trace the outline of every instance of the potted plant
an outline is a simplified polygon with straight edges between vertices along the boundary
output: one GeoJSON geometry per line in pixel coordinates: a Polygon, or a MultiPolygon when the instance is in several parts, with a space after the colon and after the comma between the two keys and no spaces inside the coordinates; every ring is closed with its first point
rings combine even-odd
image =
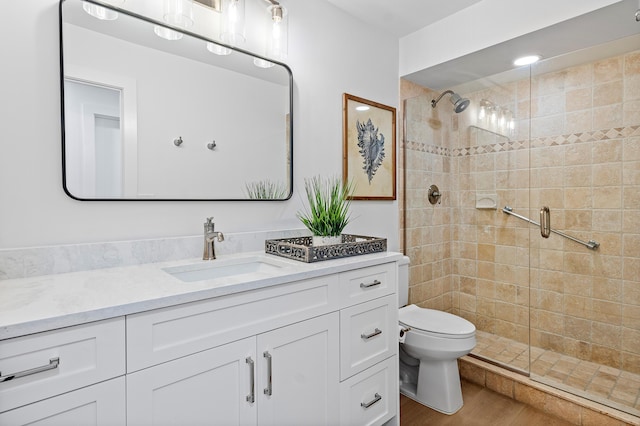
{"type": "Polygon", "coordinates": [[[309,206],[302,212],[298,212],[297,216],[312,233],[313,246],[321,245],[336,244],[342,243],[341,234],[343,230],[351,220],[349,210],[351,202],[349,198],[353,192],[353,184],[348,182],[343,183],[338,176],[324,178],[319,175],[305,180],[305,189],[309,206]]]}

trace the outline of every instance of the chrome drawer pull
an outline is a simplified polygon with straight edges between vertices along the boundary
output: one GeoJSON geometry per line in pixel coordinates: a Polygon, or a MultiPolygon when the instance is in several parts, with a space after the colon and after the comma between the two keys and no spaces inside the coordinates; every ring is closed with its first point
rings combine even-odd
{"type": "Polygon", "coordinates": [[[365,408],[366,409],[370,407],[375,404],[383,398],[377,393],[375,393],[374,398],[374,399],[367,403],[361,402],[361,407],[365,408]]]}
{"type": "Polygon", "coordinates": [[[264,390],[264,394],[271,396],[272,394],[272,357],[267,350],[263,354],[263,355],[267,360],[267,371],[268,379],[267,386],[264,390]]]}
{"type": "Polygon", "coordinates": [[[362,283],[360,283],[360,288],[364,288],[362,289],[373,287],[382,284],[381,281],[377,280],[372,281],[374,282],[368,284],[362,283]]]}
{"type": "Polygon", "coordinates": [[[250,370],[250,394],[246,396],[246,401],[250,403],[254,403],[255,401],[255,381],[254,362],[251,357],[247,357],[246,359],[246,363],[249,364],[250,370]]]}
{"type": "Polygon", "coordinates": [[[0,371],[0,383],[12,380],[18,378],[36,374],[42,372],[50,370],[57,368],[60,362],[58,357],[49,360],[49,364],[47,365],[34,368],[15,373],[10,374],[3,376],[0,371]]]}
{"type": "Polygon", "coordinates": [[[375,328],[374,332],[370,334],[367,335],[367,334],[362,333],[361,336],[362,339],[367,340],[378,335],[382,334],[382,332],[380,329],[376,328],[375,328]]]}

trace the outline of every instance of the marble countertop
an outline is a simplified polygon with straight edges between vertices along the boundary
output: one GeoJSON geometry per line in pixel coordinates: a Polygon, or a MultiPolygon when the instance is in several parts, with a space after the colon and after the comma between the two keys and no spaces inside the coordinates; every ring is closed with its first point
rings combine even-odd
{"type": "Polygon", "coordinates": [[[402,259],[401,253],[385,252],[308,264],[258,252],[249,252],[240,254],[221,256],[212,261],[193,259],[94,270],[16,279],[0,280],[0,340],[149,310],[297,281],[402,259]],[[166,272],[162,269],[196,264],[207,265],[211,262],[223,263],[235,259],[241,260],[258,256],[266,257],[283,265],[272,270],[191,282],[185,282],[166,272]]]}

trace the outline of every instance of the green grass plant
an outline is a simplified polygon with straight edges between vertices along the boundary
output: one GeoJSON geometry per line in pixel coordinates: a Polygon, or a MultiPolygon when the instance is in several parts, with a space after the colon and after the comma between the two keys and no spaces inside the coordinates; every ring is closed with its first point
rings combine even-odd
{"type": "Polygon", "coordinates": [[[316,176],[311,178],[305,179],[305,189],[309,206],[302,212],[298,212],[297,216],[306,227],[316,236],[339,236],[350,221],[351,219],[349,210],[351,203],[350,197],[353,192],[353,184],[350,182],[343,183],[340,177],[326,177],[316,176]]]}

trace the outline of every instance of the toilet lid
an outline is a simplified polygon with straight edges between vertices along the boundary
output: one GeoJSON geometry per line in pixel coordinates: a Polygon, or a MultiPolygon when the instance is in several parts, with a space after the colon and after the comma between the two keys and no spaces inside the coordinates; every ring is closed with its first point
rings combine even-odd
{"type": "Polygon", "coordinates": [[[399,322],[409,327],[433,333],[450,335],[457,337],[463,337],[467,335],[475,333],[475,326],[470,322],[465,319],[449,313],[441,311],[423,308],[413,305],[409,305],[399,310],[399,322]]]}

